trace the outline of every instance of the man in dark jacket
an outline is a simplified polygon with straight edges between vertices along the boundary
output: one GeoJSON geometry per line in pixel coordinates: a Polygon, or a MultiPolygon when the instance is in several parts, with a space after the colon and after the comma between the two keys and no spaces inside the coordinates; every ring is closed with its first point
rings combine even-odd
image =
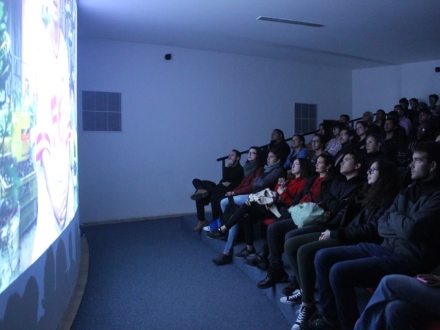
{"type": "Polygon", "coordinates": [[[213,220],[217,219],[220,215],[220,207],[219,203],[221,199],[225,197],[226,192],[231,191],[239,185],[244,176],[243,168],[240,163],[240,151],[233,149],[230,153],[225,165],[223,172],[223,176],[219,183],[215,184],[214,182],[206,180],[194,179],[193,184],[196,189],[195,193],[191,195],[191,199],[196,201],[197,214],[198,222],[196,226],[193,230],[196,231],[200,231],[204,226],[208,225],[208,221],[205,218],[205,212],[204,207],[210,203],[211,205],[213,216],[213,220]]]}
{"type": "Polygon", "coordinates": [[[440,221],[438,217],[440,210],[440,144],[430,142],[417,144],[412,158],[411,169],[411,177],[414,182],[399,193],[392,205],[379,220],[378,230],[380,236],[384,238],[383,244],[379,245],[372,243],[361,243],[355,246],[330,248],[322,250],[316,254],[315,261],[320,297],[320,314],[306,325],[307,329],[352,329],[359,316],[355,287],[375,287],[386,274],[399,274],[412,275],[430,272],[440,261],[440,239],[440,221]]]}

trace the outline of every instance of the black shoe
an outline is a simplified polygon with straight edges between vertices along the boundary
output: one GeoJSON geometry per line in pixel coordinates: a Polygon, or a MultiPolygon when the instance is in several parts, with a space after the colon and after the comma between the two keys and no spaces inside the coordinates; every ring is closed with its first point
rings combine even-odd
{"type": "Polygon", "coordinates": [[[322,315],[318,314],[316,314],[316,316],[312,318],[309,322],[301,324],[299,329],[308,330],[334,330],[341,329],[340,325],[336,323],[331,323],[326,320],[322,315]]]}
{"type": "Polygon", "coordinates": [[[316,312],[317,314],[317,309],[315,305],[311,306],[313,307],[301,306],[299,310],[297,311],[298,315],[297,319],[291,329],[292,330],[296,330],[301,328],[301,326],[306,324],[309,320],[313,318],[316,312]]]}
{"type": "Polygon", "coordinates": [[[220,256],[212,260],[213,263],[219,266],[222,265],[228,264],[233,262],[232,257],[231,255],[226,255],[222,253],[220,256]]]}
{"type": "Polygon", "coordinates": [[[256,254],[256,251],[254,247],[253,246],[251,250],[246,249],[248,248],[247,247],[246,245],[241,251],[235,254],[235,257],[242,258],[246,258],[247,256],[251,256],[256,254]]]}
{"type": "Polygon", "coordinates": [[[263,289],[269,288],[277,284],[278,283],[285,282],[287,281],[289,277],[287,273],[285,272],[283,268],[277,267],[270,267],[267,274],[265,279],[262,280],[257,283],[258,288],[263,289]]]}
{"type": "Polygon", "coordinates": [[[207,235],[209,238],[213,238],[218,239],[224,237],[228,236],[227,235],[227,233],[223,232],[220,228],[214,231],[208,232],[207,231],[207,235]]]}
{"type": "Polygon", "coordinates": [[[293,294],[292,293],[298,289],[299,289],[299,285],[295,276],[292,276],[290,284],[284,288],[283,288],[282,292],[285,296],[289,296],[293,294]]]}
{"type": "Polygon", "coordinates": [[[257,255],[253,256],[249,256],[244,259],[244,262],[248,265],[255,267],[257,267],[258,264],[263,262],[268,260],[266,259],[268,258],[264,258],[260,255],[257,255]]]}

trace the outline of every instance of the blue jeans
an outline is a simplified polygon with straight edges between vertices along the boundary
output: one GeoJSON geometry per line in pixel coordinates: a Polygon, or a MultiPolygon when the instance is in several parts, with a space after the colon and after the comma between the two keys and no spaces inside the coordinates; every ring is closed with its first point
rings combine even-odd
{"type": "Polygon", "coordinates": [[[411,269],[407,260],[387,249],[379,245],[372,243],[361,243],[357,245],[349,246],[328,248],[318,251],[315,257],[315,267],[319,289],[320,313],[330,322],[337,322],[338,318],[343,329],[353,329],[356,321],[359,317],[355,287],[376,287],[383,277],[390,274],[411,274],[411,269]]]}
{"type": "Polygon", "coordinates": [[[401,330],[410,329],[417,329],[422,327],[417,320],[425,320],[433,316],[440,319],[440,311],[438,307],[440,304],[440,289],[431,287],[418,281],[413,277],[401,275],[390,275],[383,278],[357,323],[355,329],[359,330],[368,329],[397,329],[401,330]]]}
{"type": "MultiPolygon", "coordinates": [[[[237,224],[232,226],[229,230],[228,234],[228,238],[224,248],[224,254],[228,254],[232,253],[232,248],[236,238],[238,234],[239,224],[237,224]]],[[[237,205],[243,205],[246,201],[248,197],[248,195],[237,195],[233,197],[234,201],[237,205]]],[[[220,204],[222,211],[223,213],[225,209],[229,202],[228,198],[225,198],[221,200],[220,204]]]]}

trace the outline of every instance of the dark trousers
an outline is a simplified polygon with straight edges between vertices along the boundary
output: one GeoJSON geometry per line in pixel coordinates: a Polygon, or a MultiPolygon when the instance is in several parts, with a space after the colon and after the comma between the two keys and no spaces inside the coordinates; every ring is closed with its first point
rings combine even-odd
{"type": "Polygon", "coordinates": [[[323,249],[317,252],[315,258],[315,266],[319,290],[320,312],[328,321],[334,322],[338,319],[343,329],[353,329],[356,321],[359,317],[355,287],[376,287],[380,281],[385,275],[394,274],[412,274],[411,267],[406,259],[379,245],[372,243],[362,243],[353,246],[333,247],[323,249]]]}
{"type": "Polygon", "coordinates": [[[194,179],[193,182],[193,186],[197,189],[203,189],[207,190],[209,194],[207,197],[200,199],[196,201],[197,216],[198,220],[205,220],[205,205],[211,204],[212,213],[213,221],[220,217],[220,203],[221,199],[225,198],[225,192],[229,191],[227,187],[222,184],[215,184],[214,182],[206,180],[194,179]]]}

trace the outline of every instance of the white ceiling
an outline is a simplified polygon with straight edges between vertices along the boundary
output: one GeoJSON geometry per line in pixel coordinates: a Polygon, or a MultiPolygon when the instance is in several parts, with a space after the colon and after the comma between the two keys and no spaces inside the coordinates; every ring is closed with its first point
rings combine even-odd
{"type": "Polygon", "coordinates": [[[440,59],[440,0],[78,0],[78,24],[79,38],[99,38],[222,52],[289,60],[329,66],[344,67],[354,69],[417,62],[440,59]],[[317,28],[256,20],[260,16],[267,16],[298,21],[323,24],[323,28],[317,28]]]}

